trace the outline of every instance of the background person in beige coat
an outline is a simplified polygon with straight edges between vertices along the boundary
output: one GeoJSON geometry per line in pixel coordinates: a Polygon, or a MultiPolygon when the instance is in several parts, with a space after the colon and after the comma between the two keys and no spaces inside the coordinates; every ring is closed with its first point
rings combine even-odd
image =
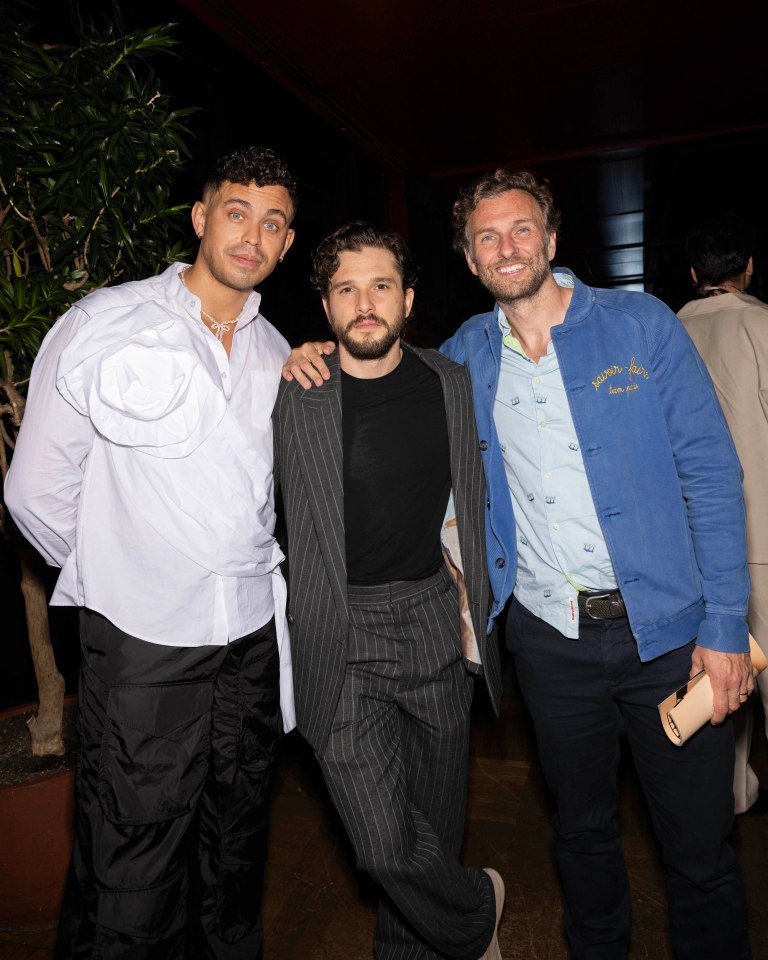
{"type": "MultiPolygon", "coordinates": [[[[745,293],[753,274],[753,243],[750,229],[734,215],[724,215],[689,234],[686,246],[692,276],[700,298],[685,305],[679,315],[709,371],[743,467],[747,522],[748,556],[751,585],[748,618],[750,630],[764,651],[768,652],[768,500],[766,496],[768,453],[768,305],[745,293]]],[[[736,754],[734,778],[735,813],[745,813],[763,793],[759,807],[765,806],[768,794],[760,789],[756,775],[748,763],[755,713],[755,701],[736,713],[736,754]]],[[[763,672],[756,684],[766,718],[768,714],[768,671],[763,672]]]]}

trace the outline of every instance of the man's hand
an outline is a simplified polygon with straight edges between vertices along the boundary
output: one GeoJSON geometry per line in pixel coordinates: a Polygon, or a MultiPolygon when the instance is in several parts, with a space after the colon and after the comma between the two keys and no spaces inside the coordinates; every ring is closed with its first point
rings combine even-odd
{"type": "Polygon", "coordinates": [[[293,349],[282,369],[282,376],[287,381],[295,380],[305,389],[309,389],[313,383],[318,387],[322,385],[323,381],[329,379],[330,373],[322,356],[332,354],[337,346],[331,341],[324,342],[306,342],[299,347],[293,349]]]}
{"type": "Polygon", "coordinates": [[[703,669],[709,677],[714,697],[714,712],[710,722],[713,724],[721,723],[729,713],[735,712],[747,699],[754,689],[751,660],[748,653],[740,654],[718,652],[696,645],[692,655],[691,677],[703,669]]]}

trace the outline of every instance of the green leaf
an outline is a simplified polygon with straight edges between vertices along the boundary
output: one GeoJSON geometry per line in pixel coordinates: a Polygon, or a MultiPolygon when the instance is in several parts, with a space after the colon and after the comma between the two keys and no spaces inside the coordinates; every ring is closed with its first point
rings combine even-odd
{"type": "Polygon", "coordinates": [[[120,282],[156,273],[170,259],[185,256],[188,236],[188,206],[169,203],[174,178],[189,154],[187,120],[195,109],[171,104],[156,69],[174,51],[173,25],[167,24],[125,33],[116,8],[110,22],[101,28],[82,23],[78,45],[44,50],[27,39],[22,26],[0,33],[0,143],[0,207],[14,201],[0,229],[0,247],[10,265],[11,277],[0,271],[0,346],[11,353],[17,378],[24,379],[44,335],[57,316],[87,292],[119,276],[120,282]],[[30,209],[50,255],[50,270],[40,257],[39,245],[28,216],[30,209]],[[84,282],[77,291],[66,290],[63,284],[84,282]]]}

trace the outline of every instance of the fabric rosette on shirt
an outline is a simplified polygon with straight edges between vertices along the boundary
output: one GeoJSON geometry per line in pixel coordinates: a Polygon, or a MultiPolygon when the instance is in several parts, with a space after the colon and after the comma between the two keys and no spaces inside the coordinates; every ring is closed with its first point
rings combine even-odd
{"type": "Polygon", "coordinates": [[[192,323],[180,318],[171,318],[161,304],[147,303],[128,313],[116,309],[114,317],[107,311],[99,317],[99,322],[85,324],[61,354],[58,369],[57,386],[62,395],[80,412],[89,417],[97,431],[110,442],[161,457],[184,457],[203,443],[225,415],[227,404],[220,385],[220,375],[208,348],[192,323]]]}
{"type": "Polygon", "coordinates": [[[59,357],[57,386],[63,397],[92,422],[98,434],[91,453],[92,466],[112,480],[110,487],[114,511],[133,509],[128,504],[143,504],[134,522],[148,524],[170,547],[200,567],[223,577],[249,577],[269,574],[284,559],[272,537],[273,521],[271,440],[267,452],[258,450],[255,436],[247,436],[230,412],[219,369],[206,338],[210,335],[191,318],[170,315],[163,302],[149,302],[131,311],[102,311],[97,324],[85,323],[59,357]]]}

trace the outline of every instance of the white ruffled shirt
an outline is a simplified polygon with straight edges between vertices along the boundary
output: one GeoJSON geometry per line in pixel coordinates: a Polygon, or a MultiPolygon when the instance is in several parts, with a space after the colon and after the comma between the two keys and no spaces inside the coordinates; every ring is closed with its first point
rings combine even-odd
{"type": "Polygon", "coordinates": [[[222,645],[256,630],[275,615],[281,658],[281,703],[286,731],[294,725],[290,654],[285,613],[285,586],[279,565],[284,558],[274,538],[273,447],[271,417],[283,363],[290,349],[286,341],[259,313],[260,294],[252,292],[236,328],[230,356],[200,320],[200,302],[178,279],[184,265],[176,263],[158,277],[92,292],[58,320],[45,339],[33,368],[23,425],[6,486],[6,501],[20,529],[50,564],[62,567],[51,604],[85,606],[102,614],[123,631],[149,642],[174,646],[222,645]]]}

